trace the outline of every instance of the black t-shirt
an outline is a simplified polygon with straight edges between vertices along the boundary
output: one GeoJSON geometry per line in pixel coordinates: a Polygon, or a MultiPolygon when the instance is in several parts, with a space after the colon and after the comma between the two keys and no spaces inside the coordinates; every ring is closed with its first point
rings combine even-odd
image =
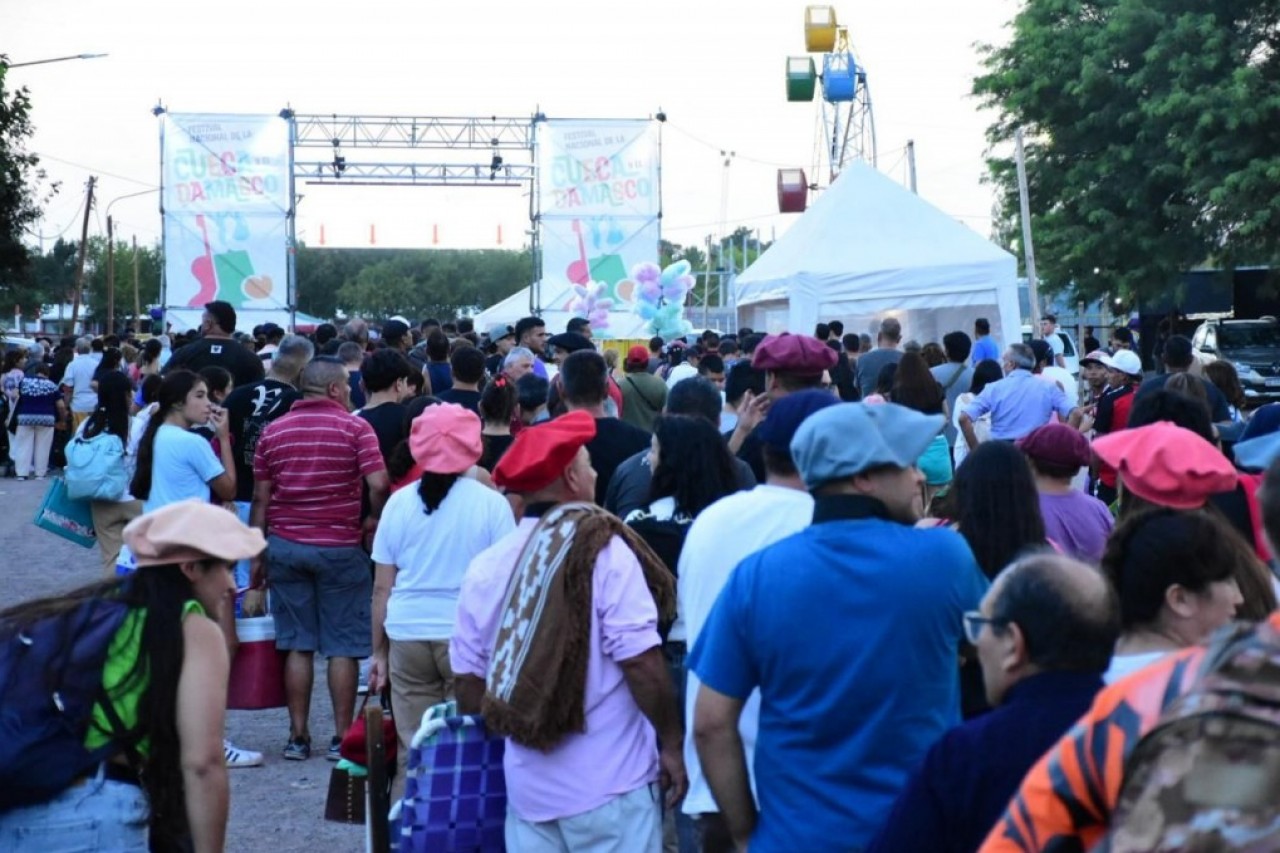
{"type": "Polygon", "coordinates": [[[288,412],[301,395],[292,385],[273,379],[264,380],[237,387],[222,401],[227,413],[236,470],[236,501],[252,501],[254,488],[253,463],[258,440],[269,423],[288,412]]]}
{"type": "Polygon", "coordinates": [[[598,505],[604,506],[610,480],[618,467],[631,456],[650,447],[652,438],[648,432],[613,417],[596,418],[597,436],[586,445],[597,476],[595,501],[598,505]]]}
{"type": "Polygon", "coordinates": [[[165,368],[165,372],[181,369],[197,372],[205,367],[214,365],[223,367],[231,373],[236,386],[248,385],[264,379],[265,373],[263,362],[256,354],[235,340],[228,338],[211,338],[205,337],[185,346],[174,352],[165,368]]]}
{"type": "Polygon", "coordinates": [[[482,435],[483,451],[480,459],[477,464],[490,473],[514,441],[514,436],[508,435],[482,435]]]}
{"type": "Polygon", "coordinates": [[[475,413],[479,414],[478,408],[481,397],[480,391],[463,390],[456,387],[452,387],[434,396],[444,402],[459,405],[475,413]]]}
{"type": "Polygon", "coordinates": [[[404,404],[388,402],[369,408],[362,409],[358,415],[371,425],[377,435],[380,450],[385,462],[389,460],[394,450],[405,437],[404,426],[407,409],[404,404]]]}

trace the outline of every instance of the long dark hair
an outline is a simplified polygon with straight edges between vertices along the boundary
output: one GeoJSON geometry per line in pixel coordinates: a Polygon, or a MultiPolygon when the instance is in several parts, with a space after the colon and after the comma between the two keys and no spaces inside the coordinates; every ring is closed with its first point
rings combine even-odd
{"type": "Polygon", "coordinates": [[[118,370],[122,361],[122,351],[117,347],[106,347],[103,352],[102,358],[98,366],[98,370],[118,370]]]}
{"type": "Polygon", "coordinates": [[[159,429],[174,410],[182,407],[191,391],[204,381],[195,373],[187,370],[174,370],[167,374],[162,381],[158,397],[158,407],[149,420],[147,428],[138,446],[136,471],[129,490],[135,498],[145,501],[150,497],[153,475],[154,442],[159,429]]]}
{"type": "Polygon", "coordinates": [[[140,366],[146,366],[158,359],[161,354],[163,348],[158,338],[150,338],[144,343],[139,360],[140,366]]]}
{"type": "Polygon", "coordinates": [[[481,396],[478,407],[480,416],[484,422],[509,423],[513,417],[518,400],[518,395],[515,385],[506,377],[501,375],[486,386],[481,396]]]}
{"type": "Polygon", "coordinates": [[[462,475],[454,473],[441,473],[426,471],[419,480],[418,493],[424,505],[424,513],[429,515],[440,507],[453,485],[462,475]]]}
{"type": "MultiPolygon", "coordinates": [[[[184,784],[180,763],[181,751],[177,727],[177,691],[185,650],[182,625],[184,605],[195,597],[192,584],[177,566],[146,567],[128,577],[97,582],[60,595],[28,602],[0,611],[0,623],[6,632],[66,614],[90,599],[117,599],[143,614],[138,658],[113,693],[125,694],[144,687],[135,727],[124,733],[104,732],[126,752],[136,752],[143,739],[150,741],[146,757],[142,759],[141,780],[149,802],[151,850],[177,850],[187,830],[184,784]]],[[[129,622],[120,630],[128,630],[129,622]]]]}
{"type": "Polygon", "coordinates": [[[981,444],[968,455],[956,472],[952,489],[959,531],[968,542],[979,565],[988,578],[994,579],[1002,569],[1025,551],[1046,547],[1046,536],[1033,474],[1025,456],[1010,443],[991,441],[981,444]]]}
{"type": "Polygon", "coordinates": [[[936,414],[942,411],[944,395],[940,385],[933,376],[925,360],[920,354],[908,352],[903,355],[895,372],[890,397],[893,402],[926,414],[936,414]]]}
{"type": "Polygon", "coordinates": [[[652,474],[650,501],[666,497],[674,497],[677,512],[694,517],[715,501],[737,490],[738,486],[732,459],[721,436],[710,422],[700,417],[685,415],[666,415],[657,419],[653,428],[659,444],[658,464],[652,474]]]}
{"type": "Polygon", "coordinates": [[[132,387],[127,377],[117,371],[105,373],[98,381],[98,399],[96,408],[90,416],[84,428],[84,437],[89,438],[105,433],[118,436],[126,448],[128,447],[130,415],[129,411],[132,394],[132,387]]]}
{"type": "Polygon", "coordinates": [[[1003,370],[999,362],[991,359],[986,359],[979,362],[975,367],[969,391],[976,395],[980,394],[988,384],[998,381],[1004,377],[1003,370]]]}

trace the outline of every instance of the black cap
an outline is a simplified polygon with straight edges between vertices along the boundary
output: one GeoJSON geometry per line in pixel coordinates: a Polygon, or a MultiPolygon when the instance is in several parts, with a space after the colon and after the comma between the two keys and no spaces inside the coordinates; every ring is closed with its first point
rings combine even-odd
{"type": "Polygon", "coordinates": [[[585,350],[594,350],[595,348],[590,339],[576,332],[565,332],[551,337],[546,341],[550,346],[565,350],[570,353],[585,350]]]}
{"type": "Polygon", "coordinates": [[[398,320],[393,319],[385,322],[382,327],[381,335],[384,341],[395,341],[404,337],[409,331],[408,325],[398,320]]]}

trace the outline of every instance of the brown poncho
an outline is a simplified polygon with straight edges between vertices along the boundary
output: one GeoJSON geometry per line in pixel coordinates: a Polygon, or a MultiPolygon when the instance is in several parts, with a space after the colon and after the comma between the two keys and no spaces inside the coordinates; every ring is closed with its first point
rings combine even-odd
{"type": "Polygon", "coordinates": [[[509,586],[488,675],[482,709],[487,727],[526,747],[548,751],[568,734],[585,731],[585,687],[590,645],[593,572],[598,555],[615,535],[623,539],[639,560],[662,621],[669,622],[675,614],[675,581],[671,572],[642,539],[616,517],[591,503],[566,503],[551,509],[540,521],[521,553],[509,586]]]}

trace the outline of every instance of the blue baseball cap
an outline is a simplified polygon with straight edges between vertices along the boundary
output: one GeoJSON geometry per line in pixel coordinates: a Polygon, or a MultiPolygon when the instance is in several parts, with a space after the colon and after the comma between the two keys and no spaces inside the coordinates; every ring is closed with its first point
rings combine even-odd
{"type": "Polygon", "coordinates": [[[926,415],[897,404],[868,405],[861,403],[842,403],[819,410],[801,424],[791,443],[792,457],[807,487],[812,490],[830,481],[848,478],[878,467],[891,466],[902,468],[912,467],[945,425],[942,415],[926,415]]]}

